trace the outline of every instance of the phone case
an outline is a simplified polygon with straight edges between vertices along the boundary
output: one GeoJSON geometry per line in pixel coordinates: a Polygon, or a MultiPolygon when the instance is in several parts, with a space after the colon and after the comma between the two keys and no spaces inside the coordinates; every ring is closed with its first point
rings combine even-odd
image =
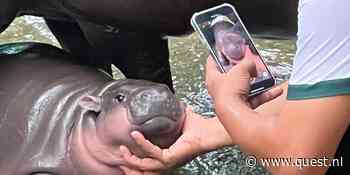
{"type": "Polygon", "coordinates": [[[276,81],[268,66],[266,64],[258,49],[256,49],[255,44],[252,38],[239,16],[235,8],[230,4],[225,3],[225,4],[220,5],[203,11],[194,13],[194,14],[191,19],[191,25],[193,26],[194,30],[198,32],[200,36],[200,39],[205,43],[209,50],[213,58],[217,64],[219,69],[222,73],[226,72],[224,68],[220,63],[220,62],[210,44],[203,33],[200,29],[199,25],[196,21],[196,17],[197,18],[202,15],[219,9],[223,7],[228,7],[232,9],[232,13],[234,13],[236,20],[239,21],[240,25],[243,29],[246,35],[253,46],[259,57],[259,58],[263,63],[265,67],[269,74],[271,81],[273,81],[272,85],[269,87],[261,86],[263,87],[258,87],[254,89],[252,89],[250,96],[253,96],[261,93],[264,92],[269,89],[274,85],[276,84],[276,81]]]}

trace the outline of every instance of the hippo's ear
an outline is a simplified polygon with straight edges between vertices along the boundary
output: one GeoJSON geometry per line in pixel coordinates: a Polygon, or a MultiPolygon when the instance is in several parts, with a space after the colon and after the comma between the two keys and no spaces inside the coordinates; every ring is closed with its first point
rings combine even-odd
{"type": "Polygon", "coordinates": [[[102,103],[101,97],[92,96],[88,95],[87,95],[83,97],[82,97],[79,102],[79,105],[83,108],[87,110],[93,111],[96,112],[100,112],[101,110],[101,101],[102,103]]]}

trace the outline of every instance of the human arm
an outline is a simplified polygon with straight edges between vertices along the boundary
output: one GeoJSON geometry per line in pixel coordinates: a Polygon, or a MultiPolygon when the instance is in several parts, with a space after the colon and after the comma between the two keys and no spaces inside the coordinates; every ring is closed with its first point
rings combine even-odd
{"type": "MultiPolygon", "coordinates": [[[[274,158],[278,157],[295,158],[321,158],[323,157],[332,158],[334,154],[336,147],[349,123],[347,117],[350,111],[347,107],[350,103],[348,96],[339,96],[327,98],[307,100],[287,101],[275,104],[280,106],[283,110],[275,110],[268,105],[262,106],[256,111],[251,110],[251,101],[248,101],[246,89],[238,86],[242,84],[241,79],[237,78],[240,73],[236,71],[230,72],[233,76],[227,75],[223,76],[217,71],[213,62],[209,59],[207,70],[207,81],[210,94],[214,97],[216,111],[220,120],[227,130],[235,144],[238,144],[243,151],[259,158],[274,158]],[[220,86],[217,82],[221,82],[220,86]]],[[[295,167],[280,166],[282,167],[266,167],[274,174],[321,174],[325,171],[327,167],[306,167],[302,169],[295,167]]],[[[248,84],[249,77],[245,80],[248,84]]]]}
{"type": "MultiPolygon", "coordinates": [[[[349,53],[350,47],[348,27],[350,19],[347,14],[349,2],[344,0],[335,2],[330,0],[321,1],[313,0],[310,1],[302,0],[299,3],[299,28],[297,46],[298,50],[294,59],[293,72],[289,82],[288,93],[288,99],[280,113],[272,116],[252,113],[258,123],[265,122],[264,126],[248,123],[251,129],[242,127],[243,132],[245,128],[246,138],[241,135],[233,136],[233,140],[240,142],[241,148],[251,154],[255,154],[261,157],[265,155],[260,152],[269,152],[273,156],[279,155],[281,157],[289,156],[308,157],[312,156],[317,157],[327,156],[331,158],[334,154],[335,150],[349,123],[347,115],[349,115],[349,102],[348,98],[350,84],[349,73],[350,68],[349,53]],[[246,143],[253,141],[252,140],[259,142],[255,145],[246,143]],[[253,127],[265,128],[257,131],[253,127]],[[258,146],[262,143],[269,146],[258,146]],[[257,135],[260,136],[256,141],[257,135]],[[235,138],[245,140],[236,140],[235,138]],[[250,135],[248,131],[252,131],[250,135]],[[273,149],[271,152],[269,148],[273,149]]],[[[276,174],[296,174],[300,173],[309,174],[322,174],[327,167],[305,168],[301,170],[289,167],[282,167],[270,170],[276,174]]],[[[231,108],[236,107],[243,110],[239,112],[244,114],[244,108],[240,108],[236,105],[231,105],[231,108]]],[[[217,105],[223,108],[224,102],[217,105]]],[[[228,110],[237,112],[236,108],[228,110]]],[[[229,125],[233,128],[231,120],[229,125]]]]}

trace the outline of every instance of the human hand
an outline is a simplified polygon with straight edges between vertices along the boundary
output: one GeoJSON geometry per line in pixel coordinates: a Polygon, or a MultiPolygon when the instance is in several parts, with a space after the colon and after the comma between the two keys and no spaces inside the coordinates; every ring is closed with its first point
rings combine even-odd
{"type": "Polygon", "coordinates": [[[148,153],[149,158],[141,159],[131,154],[127,147],[123,146],[120,149],[124,159],[127,163],[126,166],[133,167],[142,171],[158,171],[165,170],[184,163],[192,159],[200,153],[209,151],[221,147],[232,144],[231,138],[220,123],[217,118],[205,119],[197,114],[193,113],[191,109],[186,109],[186,119],[184,124],[183,133],[177,141],[172,146],[167,149],[162,149],[145,139],[141,133],[135,131],[131,133],[136,142],[144,151],[148,153]]]}
{"type": "Polygon", "coordinates": [[[213,59],[209,57],[207,62],[206,73],[206,83],[208,91],[214,100],[214,105],[219,106],[226,104],[232,105],[239,104],[243,104],[248,106],[253,109],[264,103],[269,101],[277,97],[282,94],[282,89],[278,87],[272,89],[260,95],[249,98],[250,86],[250,82],[252,78],[256,77],[257,71],[253,59],[245,57],[240,63],[230,69],[227,73],[223,73],[219,72],[213,59]]]}
{"type": "Polygon", "coordinates": [[[135,169],[130,168],[125,166],[122,166],[120,167],[122,171],[123,171],[125,175],[161,175],[161,173],[159,172],[143,171],[135,169]]]}
{"type": "Polygon", "coordinates": [[[257,72],[257,77],[260,73],[260,76],[263,72],[267,71],[267,70],[259,55],[258,54],[254,54],[251,49],[249,45],[245,45],[246,49],[245,50],[244,57],[245,57],[254,61],[255,63],[256,68],[257,72]]]}

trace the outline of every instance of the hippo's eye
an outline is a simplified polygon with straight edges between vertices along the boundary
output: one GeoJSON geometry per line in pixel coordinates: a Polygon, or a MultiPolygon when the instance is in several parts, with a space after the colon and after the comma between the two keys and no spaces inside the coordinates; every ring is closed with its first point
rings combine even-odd
{"type": "Polygon", "coordinates": [[[120,93],[116,95],[114,99],[115,101],[116,102],[120,102],[118,103],[123,102],[125,101],[125,95],[120,93]]]}

